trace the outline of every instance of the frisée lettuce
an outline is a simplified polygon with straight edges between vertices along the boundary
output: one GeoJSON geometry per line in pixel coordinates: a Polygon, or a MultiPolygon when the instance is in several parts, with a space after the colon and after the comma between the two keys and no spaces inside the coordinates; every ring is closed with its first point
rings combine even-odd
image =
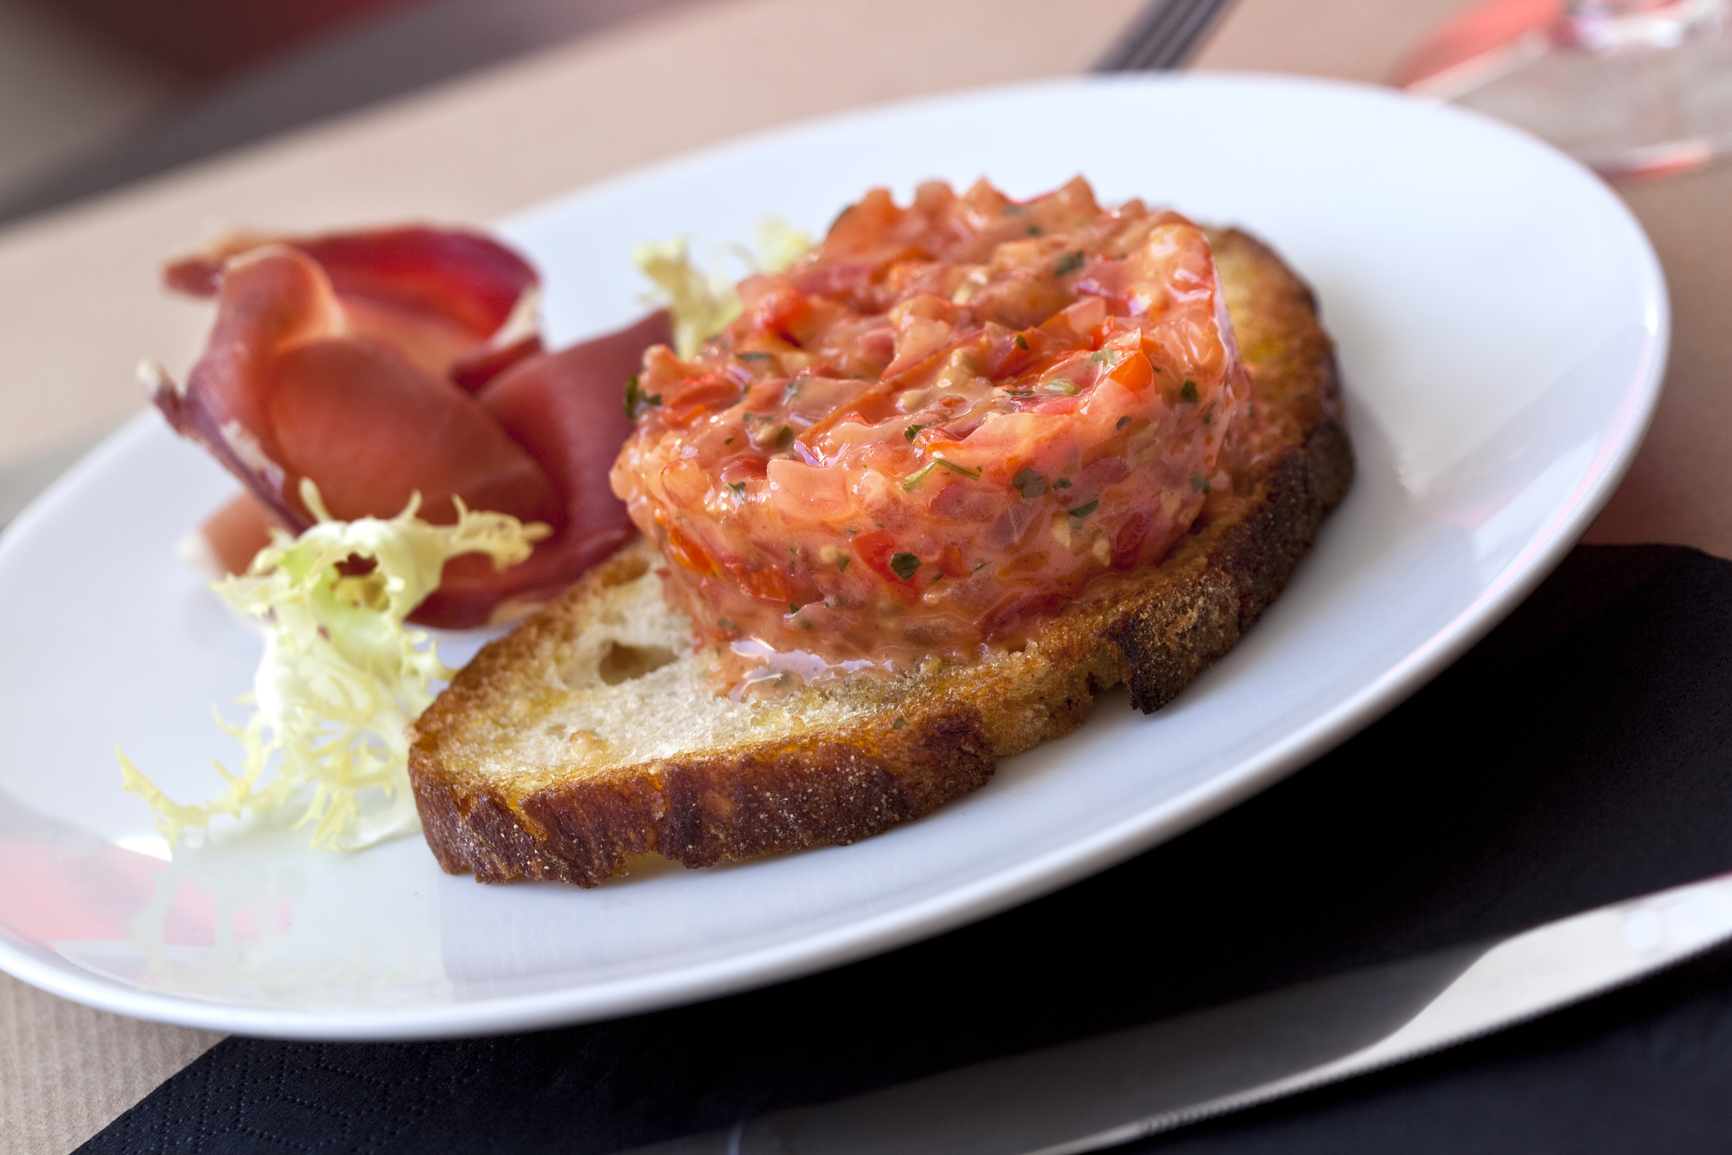
{"type": "MultiPolygon", "coordinates": [[[[673,324],[675,352],[682,358],[692,358],[705,341],[721,332],[743,309],[733,282],[718,273],[702,271],[691,258],[686,237],[672,242],[641,244],[634,252],[633,261],[658,287],[650,300],[668,307],[673,324]]],[[[750,270],[772,273],[784,271],[812,247],[811,237],[786,222],[770,216],[759,223],[756,256],[740,245],[732,250],[750,270]]]]}
{"type": "Polygon", "coordinates": [[[225,602],[262,626],[266,646],[249,697],[256,710],[244,724],[216,723],[240,742],[243,753],[238,773],[214,762],[227,787],[218,798],[191,806],[171,799],[117,750],[125,786],[155,810],[159,827],[171,846],[185,829],[204,829],[219,815],[261,814],[306,801],[297,825],[311,825],[314,848],[357,849],[419,828],[407,775],[407,726],[433,699],[432,682],[452,678],[426,632],[404,628],[405,619],[438,586],[445,561],[466,553],[487,553],[500,568],[524,561],[549,528],[497,513],[471,511],[458,502],[459,519],[452,525],[432,525],[417,518],[419,495],[394,519],[332,520],[311,481],[302,480],[300,496],[319,521],[296,538],[279,529],[243,575],[226,578],[211,587],[225,602]],[[352,558],[374,563],[366,573],[344,573],[352,558]]]}

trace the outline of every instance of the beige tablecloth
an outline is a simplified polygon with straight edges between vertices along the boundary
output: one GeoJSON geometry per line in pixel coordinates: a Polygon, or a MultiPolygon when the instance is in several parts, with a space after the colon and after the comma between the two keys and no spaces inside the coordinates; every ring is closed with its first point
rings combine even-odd
{"type": "MultiPolygon", "coordinates": [[[[159,259],[233,225],[294,232],[408,218],[479,222],[611,173],[741,132],[907,95],[1082,71],[1137,13],[1139,0],[709,0],[226,157],[0,232],[0,300],[7,302],[0,337],[0,473],[39,474],[142,405],[131,371],[140,354],[157,355],[178,371],[190,364],[209,318],[205,308],[169,299],[154,288],[159,259]],[[797,84],[771,61],[810,64],[797,84]]],[[[1667,392],[1649,442],[1590,540],[1681,542],[1732,557],[1732,395],[1719,370],[1732,359],[1732,259],[1732,165],[1621,190],[1653,236],[1671,283],[1676,318],[1667,392]]],[[[62,1155],[217,1040],[218,1035],[132,1021],[69,1004],[0,975],[0,1152],[62,1155]]],[[[1239,0],[1197,58],[1199,68],[1261,69],[1380,81],[1409,44],[1463,0],[1239,0]]]]}

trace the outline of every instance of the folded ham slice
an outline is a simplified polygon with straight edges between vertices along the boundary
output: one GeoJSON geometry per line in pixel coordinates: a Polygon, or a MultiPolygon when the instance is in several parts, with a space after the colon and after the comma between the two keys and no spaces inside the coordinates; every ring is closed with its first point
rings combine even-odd
{"type": "Polygon", "coordinates": [[[447,566],[440,590],[415,615],[422,624],[456,627],[484,624],[551,596],[632,535],[631,523],[607,484],[607,470],[631,426],[621,406],[622,388],[648,346],[671,337],[665,313],[559,353],[544,352],[533,322],[537,277],[532,267],[497,241],[469,232],[416,227],[310,238],[235,238],[164,270],[171,288],[217,299],[218,315],[206,349],[183,386],[159,371],[151,379],[153,399],[177,431],[202,443],[244,483],[255,506],[226,509],[209,527],[210,543],[229,568],[243,568],[271,521],[298,533],[314,521],[298,496],[301,478],[314,480],[335,517],[393,516],[418,492],[422,516],[438,523],[455,520],[455,501],[545,523],[554,531],[527,563],[496,574],[482,558],[460,558],[447,566]]]}

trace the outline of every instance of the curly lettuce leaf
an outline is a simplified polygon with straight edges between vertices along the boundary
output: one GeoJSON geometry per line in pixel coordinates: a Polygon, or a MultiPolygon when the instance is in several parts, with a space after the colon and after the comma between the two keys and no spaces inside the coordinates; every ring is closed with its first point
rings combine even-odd
{"type": "MultiPolygon", "coordinates": [[[[673,323],[676,353],[683,358],[693,357],[704,342],[720,333],[743,309],[733,282],[720,274],[701,270],[691,257],[687,237],[670,242],[641,244],[632,259],[657,287],[650,300],[668,307],[673,323]]],[[[811,237],[784,221],[770,216],[761,222],[757,231],[758,250],[756,256],[741,246],[734,249],[751,271],[775,273],[785,270],[813,247],[811,237]]]]}
{"type": "Polygon", "coordinates": [[[301,497],[320,520],[297,538],[279,529],[242,576],[226,578],[211,587],[225,602],[261,625],[266,643],[250,697],[256,711],[242,726],[216,720],[243,748],[239,773],[214,763],[227,788],[215,800],[191,806],[169,798],[118,750],[125,788],[141,797],[156,813],[158,826],[171,845],[188,828],[204,830],[215,817],[269,813],[307,798],[297,826],[310,824],[315,848],[355,849],[419,829],[406,772],[407,726],[433,700],[432,682],[451,678],[425,631],[404,629],[405,618],[437,587],[445,561],[465,553],[486,552],[500,568],[525,560],[549,528],[497,513],[469,511],[460,504],[455,525],[433,525],[417,519],[418,497],[395,519],[332,520],[310,481],[302,481],[301,497]],[[355,557],[373,561],[372,571],[357,575],[338,568],[355,557]]]}

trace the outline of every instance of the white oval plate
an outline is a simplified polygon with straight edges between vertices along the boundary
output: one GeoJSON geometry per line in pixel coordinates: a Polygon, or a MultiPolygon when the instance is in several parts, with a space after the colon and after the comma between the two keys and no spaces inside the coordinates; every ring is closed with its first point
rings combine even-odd
{"type": "Polygon", "coordinates": [[[560,343],[625,322],[642,308],[629,254],[638,241],[691,233],[698,252],[751,237],[763,214],[776,213],[814,232],[870,185],[988,176],[1015,195],[1031,195],[1085,172],[1106,201],[1141,196],[1210,222],[1239,223],[1269,241],[1314,285],[1339,346],[1360,470],[1353,490],[1278,603],[1227,658],[1155,717],[1110,696],[1077,734],[1004,762],[991,785],[927,818],[861,843],[705,871],[654,870],[589,892],[556,884],[486,887],[442,874],[418,838],[342,858],[304,850],[304,834],[271,834],[169,859],[142,804],[120,790],[116,744],[176,797],[213,794],[209,759],[236,757],[209,712],[248,687],[258,642],[175,561],[174,542],[234,488],[217,467],[148,414],[119,433],[58,483],[0,541],[0,966],[55,993],[122,1013],[263,1036],[394,1038],[512,1030],[620,1014],[768,983],[930,935],[1054,889],[1170,837],[1271,783],[1389,709],[1510,610],[1574,542],[1628,465],[1658,395],[1669,324],[1663,278],[1643,233],[1615,197],[1584,169],[1525,136],[1475,116],[1366,87],[1266,77],[1200,76],[1051,82],[898,105],[753,137],[577,192],[501,225],[544,269],[551,334],[560,343]]]}

